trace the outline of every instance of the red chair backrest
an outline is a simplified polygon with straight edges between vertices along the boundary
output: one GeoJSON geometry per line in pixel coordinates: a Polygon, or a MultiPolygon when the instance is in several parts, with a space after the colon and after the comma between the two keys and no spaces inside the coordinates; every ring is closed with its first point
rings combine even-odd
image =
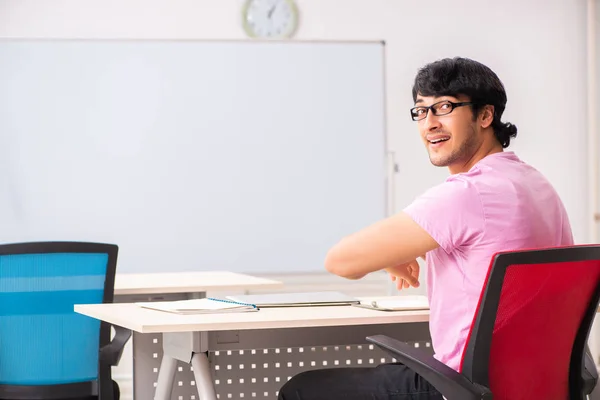
{"type": "MultiPolygon", "coordinates": [[[[570,373],[574,344],[582,326],[590,323],[584,321],[593,301],[596,308],[600,278],[600,259],[567,261],[563,255],[559,262],[527,263],[511,263],[504,266],[505,273],[499,296],[496,292],[497,309],[489,350],[488,375],[490,388],[495,400],[529,400],[533,399],[556,400],[570,399],[570,373]]],[[[477,349],[472,348],[463,357],[477,356],[477,349]]],[[[482,293],[478,313],[486,300],[486,293],[482,293]]],[[[495,277],[492,269],[488,277],[487,287],[495,277]]],[[[501,279],[501,274],[496,274],[495,280],[501,279]]],[[[471,337],[478,332],[472,328],[471,337]]],[[[588,325],[584,330],[587,338],[588,325]]],[[[489,287],[483,292],[490,292],[489,287]]]]}

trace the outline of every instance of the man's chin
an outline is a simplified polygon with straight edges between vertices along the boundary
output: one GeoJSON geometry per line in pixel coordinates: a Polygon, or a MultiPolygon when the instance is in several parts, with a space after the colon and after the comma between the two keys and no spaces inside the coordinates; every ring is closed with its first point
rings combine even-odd
{"type": "Polygon", "coordinates": [[[429,156],[431,164],[437,167],[446,167],[449,165],[449,161],[447,157],[442,157],[432,156],[430,153],[430,156],[429,156]]]}

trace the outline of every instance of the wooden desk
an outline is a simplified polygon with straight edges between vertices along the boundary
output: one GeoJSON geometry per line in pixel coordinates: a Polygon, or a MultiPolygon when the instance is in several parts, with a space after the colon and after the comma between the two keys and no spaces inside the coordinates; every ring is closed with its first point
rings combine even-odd
{"type": "Polygon", "coordinates": [[[252,276],[244,274],[222,271],[200,271],[194,272],[149,273],[141,274],[117,274],[115,278],[115,296],[121,298],[132,295],[143,296],[157,294],[161,295],[178,293],[179,294],[204,293],[211,291],[248,290],[279,288],[283,286],[282,282],[252,276]]]}
{"type": "Polygon", "coordinates": [[[372,366],[393,360],[365,341],[366,336],[374,334],[386,334],[422,347],[430,347],[428,325],[429,311],[384,312],[349,306],[323,307],[263,308],[259,312],[200,315],[179,315],[142,308],[132,304],[75,305],[76,312],[136,331],[144,335],[162,334],[163,351],[162,360],[158,369],[159,354],[156,348],[147,350],[143,360],[157,369],[156,377],[145,382],[143,395],[147,400],[153,398],[153,384],[156,380],[155,400],[167,400],[181,396],[188,399],[197,389],[200,399],[215,400],[218,392],[221,398],[247,398],[276,398],[277,389],[288,379],[297,373],[310,368],[330,366],[372,366]],[[192,364],[193,374],[187,378],[177,377],[178,384],[174,386],[175,374],[191,372],[186,364],[192,364]],[[194,381],[190,386],[182,387],[190,379],[194,381]],[[177,359],[185,363],[177,367],[177,359]]]}
{"type": "MultiPolygon", "coordinates": [[[[224,271],[199,271],[192,272],[149,273],[139,274],[117,274],[115,278],[114,303],[121,303],[152,301],[179,300],[185,299],[206,297],[206,292],[259,290],[268,289],[275,289],[283,287],[283,282],[243,274],[224,271]]],[[[133,363],[133,388],[134,398],[141,400],[151,399],[153,397],[145,395],[148,378],[152,377],[154,369],[147,359],[148,350],[161,345],[163,337],[152,337],[138,333],[134,330],[132,341],[133,363]]]]}

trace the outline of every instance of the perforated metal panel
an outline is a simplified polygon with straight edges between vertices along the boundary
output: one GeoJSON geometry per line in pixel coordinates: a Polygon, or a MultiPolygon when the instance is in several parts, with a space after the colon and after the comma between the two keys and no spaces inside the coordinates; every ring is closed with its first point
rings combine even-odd
{"type": "MultiPolygon", "coordinates": [[[[382,363],[395,362],[392,358],[372,344],[345,345],[263,348],[251,350],[243,349],[209,351],[209,358],[218,399],[276,399],[279,388],[295,374],[309,369],[347,367],[372,367],[382,363]]],[[[145,400],[153,398],[162,355],[162,343],[160,334],[134,334],[138,350],[134,355],[134,365],[136,369],[134,391],[134,400],[145,400]]],[[[179,361],[171,399],[180,400],[199,400],[191,366],[179,361]]],[[[421,325],[416,333],[410,331],[411,324],[397,324],[403,326],[398,331],[413,339],[408,342],[428,352],[432,352],[427,331],[421,325]],[[422,336],[423,340],[414,340],[415,334],[422,336]]],[[[320,339],[325,343],[330,343],[333,338],[320,335],[320,339]]],[[[242,336],[239,346],[228,344],[228,347],[239,347],[245,341],[242,336]]],[[[298,330],[298,337],[302,338],[302,330],[298,330]]],[[[333,332],[334,339],[340,335],[333,332]]],[[[214,338],[213,343],[218,343],[218,338],[214,338]]],[[[279,344],[275,337],[272,343],[279,344]]],[[[274,329],[269,335],[278,331],[274,329]]],[[[401,336],[395,335],[399,339],[403,340],[401,336]]]]}
{"type": "Polygon", "coordinates": [[[270,399],[276,399],[280,387],[293,376],[303,371],[325,368],[360,367],[373,367],[381,363],[396,362],[372,344],[358,345],[315,347],[283,348],[252,350],[221,351],[209,354],[218,397],[222,399],[242,399],[247,398],[270,399]]]}

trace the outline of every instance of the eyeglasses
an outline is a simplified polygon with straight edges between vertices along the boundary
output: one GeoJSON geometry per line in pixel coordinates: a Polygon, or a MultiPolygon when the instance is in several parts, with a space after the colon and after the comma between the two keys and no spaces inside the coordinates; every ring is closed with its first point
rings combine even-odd
{"type": "Polygon", "coordinates": [[[474,102],[453,102],[446,100],[432,104],[431,106],[419,106],[415,107],[410,110],[412,121],[417,121],[427,118],[428,113],[430,109],[434,115],[438,116],[450,114],[455,108],[468,105],[472,105],[474,102]]]}

